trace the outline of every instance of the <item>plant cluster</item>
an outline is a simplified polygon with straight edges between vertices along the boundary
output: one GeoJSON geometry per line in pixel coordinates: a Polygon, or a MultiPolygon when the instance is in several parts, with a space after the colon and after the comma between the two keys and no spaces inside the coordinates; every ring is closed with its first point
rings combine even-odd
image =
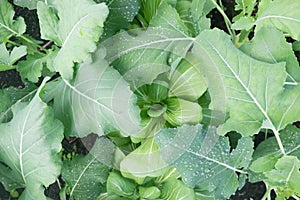
{"type": "Polygon", "coordinates": [[[7,87],[0,90],[0,181],[11,197],[22,200],[51,199],[45,189],[54,184],[60,187],[56,194],[62,199],[76,199],[99,200],[120,199],[217,200],[228,199],[248,181],[253,183],[263,181],[267,189],[262,199],[271,199],[271,193],[276,194],[276,199],[300,198],[300,130],[293,124],[300,120],[300,68],[295,54],[300,48],[300,0],[235,0],[235,11],[232,20],[227,16],[221,0],[19,0],[0,0],[0,71],[17,70],[24,84],[22,88],[7,87]],[[40,31],[40,39],[27,34],[24,18],[15,15],[15,5],[32,10],[37,13],[40,31]],[[210,13],[217,10],[223,18],[224,30],[211,27],[210,13]],[[87,151],[79,152],[77,145],[67,151],[66,143],[71,143],[80,138],[87,151]],[[258,134],[266,137],[261,141],[254,140],[258,134]],[[84,143],[85,139],[93,136],[96,140],[84,143]]]}

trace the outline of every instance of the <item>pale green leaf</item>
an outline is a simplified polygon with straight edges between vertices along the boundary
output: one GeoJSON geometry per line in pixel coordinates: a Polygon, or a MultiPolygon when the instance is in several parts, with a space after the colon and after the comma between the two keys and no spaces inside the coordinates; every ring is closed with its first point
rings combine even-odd
{"type": "Polygon", "coordinates": [[[12,36],[18,36],[24,33],[26,29],[26,25],[24,19],[21,17],[19,17],[15,19],[14,18],[15,13],[13,8],[11,4],[6,0],[1,0],[0,3],[0,43],[1,43],[5,40],[9,39],[12,36]]]}
{"type": "Polygon", "coordinates": [[[164,199],[171,200],[178,200],[182,199],[187,200],[196,200],[196,198],[195,193],[193,189],[189,187],[181,181],[176,179],[171,179],[169,180],[163,184],[162,189],[162,193],[161,197],[164,199]]]}
{"type": "Polygon", "coordinates": [[[104,188],[104,184],[109,174],[110,168],[112,166],[112,162],[114,150],[114,145],[109,140],[104,138],[96,139],[94,146],[88,155],[84,156],[80,155],[72,157],[72,160],[65,160],[63,164],[62,177],[66,183],[69,188],[70,188],[68,192],[70,199],[81,199],[94,200],[98,196],[104,188]]]}
{"type": "Polygon", "coordinates": [[[52,111],[39,97],[41,90],[44,86],[45,82],[44,82],[35,96],[33,100],[29,103],[17,103],[12,108],[14,115],[13,119],[8,123],[0,125],[1,134],[0,147],[1,148],[0,155],[0,167],[1,181],[8,190],[19,188],[25,188],[20,197],[19,200],[38,199],[45,200],[44,187],[47,187],[56,180],[60,173],[61,163],[57,153],[61,150],[61,142],[63,138],[63,125],[56,119],[55,119],[52,111]]]}
{"type": "Polygon", "coordinates": [[[170,129],[163,129],[156,134],[155,138],[163,158],[170,166],[175,167],[185,183],[190,186],[193,187],[197,186],[201,191],[214,192],[215,199],[226,199],[238,189],[239,185],[237,172],[242,173],[246,173],[242,170],[247,168],[252,158],[253,146],[252,138],[241,138],[236,148],[230,153],[231,148],[227,137],[219,136],[216,133],[216,129],[212,128],[207,131],[202,129],[202,125],[193,126],[185,125],[181,127],[170,129]]]}
{"type": "Polygon", "coordinates": [[[132,181],[121,176],[119,173],[115,172],[111,172],[107,180],[107,191],[109,195],[118,195],[124,197],[130,197],[134,196],[135,192],[137,188],[137,184],[132,181]]]}
{"type": "Polygon", "coordinates": [[[206,74],[208,80],[209,90],[212,99],[211,107],[218,110],[229,112],[230,117],[223,126],[219,127],[219,131],[224,134],[234,130],[246,136],[258,133],[261,128],[271,129],[275,135],[282,150],[282,144],[280,144],[279,131],[285,128],[287,124],[297,121],[300,117],[297,113],[300,108],[300,95],[299,97],[300,86],[298,85],[291,89],[283,89],[286,78],[285,63],[271,64],[258,61],[246,55],[234,46],[228,35],[217,29],[209,31],[204,31],[197,39],[193,52],[199,57],[201,65],[199,65],[201,72],[206,74]]]}
{"type": "Polygon", "coordinates": [[[256,32],[253,39],[248,43],[244,44],[241,48],[242,51],[254,58],[258,60],[270,63],[274,63],[286,62],[286,70],[288,74],[287,79],[287,84],[297,84],[297,82],[300,82],[300,68],[296,57],[292,48],[292,45],[286,42],[284,35],[278,30],[272,27],[265,27],[267,28],[262,28],[256,32]]]}
{"type": "Polygon", "coordinates": [[[255,23],[255,19],[252,17],[244,16],[242,17],[241,17],[232,24],[231,28],[235,30],[244,30],[248,31],[253,27],[255,23]]]}
{"type": "Polygon", "coordinates": [[[240,14],[234,17],[234,21],[240,18],[240,17],[247,16],[251,16],[251,15],[254,10],[256,3],[257,0],[235,0],[236,3],[235,8],[236,11],[240,11],[240,14]]]}
{"type": "Polygon", "coordinates": [[[109,66],[107,62],[104,58],[106,54],[104,48],[99,48],[95,54],[93,61],[89,60],[80,65],[74,82],[68,82],[67,80],[61,79],[48,85],[48,94],[45,95],[48,102],[54,97],[54,108],[56,116],[65,124],[65,133],[67,136],[74,135],[83,137],[91,133],[95,133],[99,135],[106,134],[113,131],[120,130],[122,135],[131,135],[137,133],[139,129],[139,113],[138,109],[135,105],[135,97],[133,93],[126,82],[116,70],[109,66]]]}
{"type": "Polygon", "coordinates": [[[296,40],[300,40],[300,35],[299,31],[300,27],[300,1],[290,0],[284,0],[286,1],[278,0],[274,0],[267,4],[267,6],[263,6],[262,10],[258,12],[258,16],[256,21],[255,23],[256,27],[257,25],[256,30],[258,30],[263,27],[273,26],[285,33],[288,33],[292,38],[296,40]]]}
{"type": "Polygon", "coordinates": [[[2,71],[12,69],[14,68],[13,64],[21,58],[27,54],[26,47],[27,46],[14,47],[11,52],[8,51],[5,44],[3,43],[1,43],[0,46],[0,71],[2,71]]]}
{"type": "Polygon", "coordinates": [[[103,24],[108,14],[108,9],[106,5],[102,3],[101,4],[97,4],[91,0],[54,0],[52,5],[47,5],[42,2],[38,2],[38,13],[41,29],[41,36],[43,39],[52,40],[61,48],[54,61],[54,66],[57,72],[60,72],[63,78],[70,80],[73,76],[73,69],[74,63],[81,63],[91,56],[89,55],[96,50],[96,43],[102,34],[103,24]]]}
{"type": "Polygon", "coordinates": [[[40,1],[44,1],[42,0],[14,0],[14,2],[13,0],[14,4],[22,7],[25,7],[31,10],[34,9],[38,8],[37,7],[37,2],[40,1]]]}
{"type": "Polygon", "coordinates": [[[143,187],[141,186],[138,188],[140,197],[146,199],[156,199],[160,197],[161,193],[160,189],[154,186],[148,187],[143,187]]]}

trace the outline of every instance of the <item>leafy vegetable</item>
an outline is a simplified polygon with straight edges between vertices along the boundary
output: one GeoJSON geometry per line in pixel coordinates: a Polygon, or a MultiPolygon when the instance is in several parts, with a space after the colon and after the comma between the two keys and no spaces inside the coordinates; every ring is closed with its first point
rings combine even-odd
{"type": "Polygon", "coordinates": [[[27,54],[26,50],[26,46],[14,47],[12,51],[10,53],[7,49],[4,43],[0,44],[0,71],[6,71],[4,70],[14,69],[14,68],[13,64],[16,62],[25,55],[27,54]]]}

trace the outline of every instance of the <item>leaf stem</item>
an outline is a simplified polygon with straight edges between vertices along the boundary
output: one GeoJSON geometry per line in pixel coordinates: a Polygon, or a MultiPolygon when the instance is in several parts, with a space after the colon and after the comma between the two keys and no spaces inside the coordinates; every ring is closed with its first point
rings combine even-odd
{"type": "Polygon", "coordinates": [[[286,153],[281,140],[280,136],[279,131],[274,128],[273,129],[273,134],[274,134],[280,149],[283,155],[286,155],[286,153]]]}
{"type": "MultiPolygon", "coordinates": [[[[217,9],[223,17],[225,22],[226,27],[228,31],[231,36],[233,41],[235,40],[236,36],[235,32],[231,29],[231,26],[232,24],[230,20],[224,11],[221,7],[215,0],[211,0],[211,2],[215,5],[217,9]]],[[[221,0],[220,1],[221,3],[221,0]]]]}

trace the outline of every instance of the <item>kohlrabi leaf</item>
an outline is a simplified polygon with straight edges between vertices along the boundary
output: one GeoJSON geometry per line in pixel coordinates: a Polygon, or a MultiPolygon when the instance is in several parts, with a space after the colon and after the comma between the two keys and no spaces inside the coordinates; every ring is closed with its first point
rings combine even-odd
{"type": "MultiPolygon", "coordinates": [[[[255,172],[256,173],[264,173],[274,169],[274,167],[279,158],[281,158],[283,155],[279,148],[275,137],[271,137],[260,143],[256,149],[255,150],[253,156],[253,160],[250,167],[251,171],[255,172]]],[[[300,159],[300,130],[292,125],[288,125],[284,130],[280,131],[280,134],[283,146],[286,152],[286,155],[292,156],[296,156],[300,159]]]]}
{"type": "Polygon", "coordinates": [[[44,1],[42,0],[13,0],[14,4],[22,7],[25,7],[31,10],[34,9],[38,8],[37,7],[37,2],[40,1],[44,1]]]}
{"type": "Polygon", "coordinates": [[[113,172],[110,173],[108,178],[107,181],[107,191],[109,195],[118,195],[124,197],[134,197],[136,192],[137,186],[137,184],[133,181],[129,179],[127,179],[123,177],[118,173],[113,171],[113,172]]]}
{"type": "Polygon", "coordinates": [[[234,46],[228,35],[221,31],[216,30],[203,31],[197,39],[193,51],[201,61],[199,67],[202,73],[206,75],[208,82],[211,99],[211,107],[217,110],[224,111],[225,107],[230,117],[225,124],[219,127],[219,133],[225,134],[230,131],[236,131],[245,136],[253,135],[259,132],[261,128],[266,128],[272,130],[283,153],[284,151],[279,135],[279,131],[285,128],[285,126],[300,119],[300,116],[297,114],[300,109],[300,84],[290,89],[285,89],[283,87],[287,77],[284,63],[272,64],[258,61],[246,55],[234,46]]]}
{"type": "Polygon", "coordinates": [[[109,9],[109,14],[107,19],[105,23],[104,24],[104,29],[102,37],[102,39],[106,39],[110,37],[120,30],[125,29],[129,26],[132,21],[137,14],[139,10],[139,1],[133,0],[96,0],[96,2],[100,3],[105,2],[109,9]]]}
{"type": "Polygon", "coordinates": [[[264,173],[266,174],[266,178],[265,183],[266,181],[267,186],[274,189],[277,195],[277,199],[287,199],[293,195],[295,194],[298,195],[300,194],[300,174],[299,170],[300,162],[298,158],[294,156],[285,156],[281,158],[280,158],[276,164],[275,163],[275,167],[276,168],[271,171],[264,173]]]}
{"type": "Polygon", "coordinates": [[[196,186],[202,191],[214,192],[215,199],[227,199],[236,191],[239,186],[238,182],[239,178],[237,172],[242,174],[246,173],[243,170],[247,168],[251,161],[253,150],[253,143],[251,138],[245,137],[240,140],[236,148],[230,152],[231,148],[227,137],[217,136],[215,128],[211,128],[207,131],[202,129],[202,125],[193,126],[185,125],[181,127],[169,129],[163,129],[156,134],[155,138],[163,158],[170,166],[175,167],[185,183],[192,187],[196,186]]]}
{"type": "Polygon", "coordinates": [[[1,43],[0,46],[0,71],[2,71],[9,70],[14,68],[13,64],[21,58],[27,54],[26,47],[27,46],[14,47],[11,52],[8,51],[4,43],[1,43]]]}
{"type": "Polygon", "coordinates": [[[245,43],[241,48],[242,51],[254,58],[258,60],[270,63],[275,63],[286,62],[286,70],[288,74],[287,76],[287,80],[286,84],[297,84],[297,82],[300,82],[300,68],[296,57],[292,48],[291,44],[287,43],[283,33],[273,27],[263,27],[255,33],[254,37],[249,43],[245,43]]]}
{"type": "Polygon", "coordinates": [[[234,17],[234,20],[236,20],[243,16],[251,16],[251,15],[254,10],[256,4],[256,0],[235,0],[236,3],[235,8],[236,11],[240,11],[240,14],[234,17]]]}
{"type": "Polygon", "coordinates": [[[108,7],[103,3],[97,4],[91,0],[54,0],[50,5],[43,2],[38,2],[37,10],[40,22],[41,30],[41,38],[48,40],[52,40],[61,48],[54,60],[54,64],[55,70],[61,74],[64,79],[71,80],[73,76],[73,71],[74,63],[81,63],[91,56],[89,55],[96,50],[96,43],[102,34],[103,24],[108,14],[108,7]]]}
{"type": "Polygon", "coordinates": [[[300,40],[300,35],[299,31],[300,27],[300,1],[290,0],[284,0],[286,1],[278,0],[273,0],[275,1],[270,1],[267,5],[261,7],[262,9],[258,11],[258,16],[256,22],[255,20],[256,30],[258,30],[263,27],[268,27],[272,26],[275,27],[285,33],[288,33],[292,38],[296,40],[300,40]]]}
{"type": "Polygon", "coordinates": [[[26,57],[26,60],[18,62],[17,66],[17,70],[20,74],[23,80],[27,80],[34,83],[38,82],[40,77],[42,76],[42,71],[44,68],[44,66],[48,68],[50,70],[54,70],[52,64],[49,64],[55,57],[57,55],[57,51],[50,51],[45,54],[46,55],[38,54],[31,54],[26,57]]]}
{"type": "Polygon", "coordinates": [[[133,93],[126,82],[116,70],[109,66],[107,62],[104,58],[106,54],[104,48],[99,48],[93,57],[94,57],[93,61],[89,60],[79,66],[75,80],[71,82],[64,79],[60,79],[48,85],[48,94],[45,95],[47,102],[53,98],[54,98],[54,108],[56,116],[65,124],[65,134],[68,136],[73,135],[83,137],[91,133],[95,133],[99,135],[106,134],[113,131],[120,130],[122,135],[129,135],[137,133],[139,129],[139,111],[135,104],[135,97],[133,93]]]}
{"type": "Polygon", "coordinates": [[[162,199],[173,200],[185,199],[186,200],[196,200],[196,198],[195,193],[193,189],[189,187],[181,181],[177,179],[169,179],[171,180],[167,180],[162,186],[162,196],[161,194],[162,199]]]}
{"type": "Polygon", "coordinates": [[[12,120],[8,123],[0,124],[1,139],[0,144],[1,151],[0,152],[0,180],[8,191],[9,190],[20,188],[25,188],[20,197],[19,200],[37,199],[46,200],[46,196],[44,194],[44,187],[47,187],[56,180],[60,173],[61,167],[61,162],[58,153],[61,149],[61,142],[63,138],[63,126],[54,116],[52,109],[47,106],[40,98],[42,88],[44,88],[45,80],[33,99],[30,103],[18,103],[13,106],[12,109],[14,116],[12,120]]]}
{"type": "Polygon", "coordinates": [[[1,98],[0,107],[0,123],[4,123],[9,121],[12,117],[13,114],[12,114],[11,110],[13,105],[17,102],[29,102],[33,97],[36,92],[36,88],[38,88],[33,84],[25,84],[24,88],[20,89],[20,88],[11,87],[0,90],[0,100],[1,98]]]}
{"type": "Polygon", "coordinates": [[[91,151],[86,156],[80,155],[72,157],[72,160],[65,160],[63,164],[62,173],[62,178],[66,183],[68,188],[67,192],[71,199],[77,200],[78,199],[82,199],[93,200],[100,195],[101,192],[104,188],[104,184],[109,174],[110,169],[112,165],[113,156],[114,150],[114,146],[112,142],[105,138],[97,139],[91,151]]]}
{"type": "Polygon", "coordinates": [[[7,40],[8,39],[12,36],[18,36],[24,33],[26,29],[26,25],[24,19],[21,17],[14,19],[15,12],[12,6],[8,1],[9,0],[1,0],[0,3],[0,43],[7,40]]]}

